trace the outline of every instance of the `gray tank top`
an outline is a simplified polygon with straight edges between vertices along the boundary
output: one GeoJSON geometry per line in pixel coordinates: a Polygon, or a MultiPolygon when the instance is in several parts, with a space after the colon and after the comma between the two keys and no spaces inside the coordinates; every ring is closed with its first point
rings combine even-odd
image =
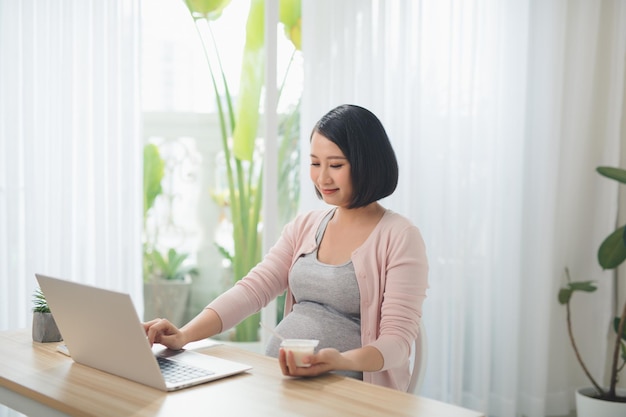
{"type": "MultiPolygon", "coordinates": [[[[318,339],[320,342],[317,350],[329,347],[335,348],[341,352],[361,347],[360,308],[360,294],[353,265],[351,261],[341,265],[330,265],[320,262],[317,258],[317,247],[314,252],[301,256],[293,265],[289,279],[289,284],[295,299],[292,312],[283,319],[276,328],[277,332],[287,338],[295,338],[318,339]]],[[[279,339],[271,337],[266,348],[266,355],[277,357],[280,343],[279,339]]],[[[328,223],[334,213],[334,210],[322,221],[316,235],[316,241],[319,246],[328,223]]],[[[336,371],[336,373],[362,380],[362,372],[336,371]]]]}

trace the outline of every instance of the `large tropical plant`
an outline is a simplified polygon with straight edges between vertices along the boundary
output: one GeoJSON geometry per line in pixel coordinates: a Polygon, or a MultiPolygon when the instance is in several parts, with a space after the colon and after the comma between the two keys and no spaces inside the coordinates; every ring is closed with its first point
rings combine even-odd
{"type": "MultiPolygon", "coordinates": [[[[260,231],[262,199],[262,161],[255,149],[259,116],[259,105],[264,81],[265,55],[264,42],[264,0],[251,0],[245,31],[246,31],[238,96],[235,104],[221,62],[219,45],[211,30],[211,22],[219,18],[231,0],[185,0],[201,41],[208,66],[210,79],[215,93],[228,188],[223,200],[229,209],[232,226],[233,253],[223,246],[219,247],[221,253],[231,261],[235,282],[243,277],[261,260],[261,240],[260,231]]],[[[279,18],[285,29],[285,33],[296,49],[300,49],[301,17],[300,0],[280,0],[279,18]]],[[[235,339],[239,341],[257,341],[260,316],[258,312],[235,327],[235,339]]]]}
{"type": "MultiPolygon", "coordinates": [[[[597,392],[597,397],[608,401],[621,402],[626,402],[626,397],[619,396],[616,390],[619,374],[626,364],[626,303],[621,307],[620,315],[612,320],[612,326],[616,333],[616,338],[613,350],[611,368],[610,381],[608,389],[604,388],[591,374],[584,362],[577,347],[572,329],[571,312],[570,305],[573,294],[578,291],[585,292],[592,292],[596,290],[596,284],[592,281],[571,282],[569,272],[566,268],[567,285],[559,291],[558,298],[559,302],[566,306],[566,314],[567,326],[571,343],[577,359],[583,370],[597,392]]],[[[598,249],[597,258],[600,265],[603,269],[614,269],[621,265],[626,259],[626,225],[622,225],[605,238],[598,249]]],[[[626,170],[612,167],[598,167],[597,172],[604,176],[626,185],[626,170]]]]}

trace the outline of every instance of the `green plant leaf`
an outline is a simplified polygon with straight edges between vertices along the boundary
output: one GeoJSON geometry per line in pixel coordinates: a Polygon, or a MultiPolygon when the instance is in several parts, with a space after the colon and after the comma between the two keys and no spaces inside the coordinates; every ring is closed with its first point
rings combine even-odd
{"type": "Polygon", "coordinates": [[[597,289],[596,285],[594,281],[582,281],[578,282],[570,282],[563,288],[561,288],[558,294],[558,300],[561,305],[567,304],[571,299],[573,293],[577,291],[588,292],[593,292],[597,289]]]}
{"type": "Polygon", "coordinates": [[[598,251],[598,263],[605,269],[614,269],[626,260],[626,246],[624,239],[625,226],[622,226],[609,235],[602,243],[598,251]]]}
{"type": "Polygon", "coordinates": [[[232,254],[224,247],[223,246],[216,243],[215,244],[220,254],[226,259],[233,263],[234,261],[232,254]]]}
{"type": "Polygon", "coordinates": [[[613,167],[601,166],[596,168],[596,171],[602,175],[608,178],[613,179],[621,183],[626,184],[626,170],[619,168],[613,167]]]}
{"type": "Polygon", "coordinates": [[[40,288],[36,288],[33,294],[33,312],[50,313],[50,310],[45,296],[40,288]]]}
{"type": "Polygon", "coordinates": [[[561,288],[558,294],[558,300],[561,305],[563,305],[567,304],[570,300],[573,293],[572,289],[566,288],[561,288]]]}
{"type": "Polygon", "coordinates": [[[301,50],[301,0],[280,0],[279,13],[279,20],[284,26],[285,35],[292,43],[297,50],[301,50]]]}
{"type": "Polygon", "coordinates": [[[198,274],[198,269],[193,265],[186,265],[185,262],[189,255],[186,253],[178,253],[174,248],[170,248],[167,252],[166,256],[164,256],[158,251],[154,250],[145,254],[147,261],[150,265],[150,272],[152,276],[161,278],[167,280],[183,280],[187,274],[195,276],[198,274]]]}
{"type": "Polygon", "coordinates": [[[299,19],[301,18],[301,0],[280,0],[279,9],[279,21],[285,25],[285,26],[290,27],[297,24],[299,19]]]}
{"type": "Polygon", "coordinates": [[[593,292],[597,289],[596,284],[594,281],[581,281],[579,282],[574,282],[568,283],[568,287],[573,291],[593,292]]]}
{"type": "Polygon", "coordinates": [[[143,159],[143,180],[144,202],[144,220],[148,211],[152,207],[157,196],[162,193],[162,188],[161,183],[164,173],[164,168],[165,164],[156,145],[152,144],[147,144],[144,146],[143,159]]]}
{"type": "Polygon", "coordinates": [[[165,273],[164,272],[167,268],[167,263],[161,253],[157,251],[154,251],[150,254],[152,254],[152,260],[156,270],[161,271],[161,273],[165,273]]]}
{"type": "Polygon", "coordinates": [[[254,146],[257,133],[259,116],[259,106],[262,87],[264,83],[265,52],[264,48],[264,0],[252,0],[246,26],[246,36],[240,80],[240,89],[237,104],[237,113],[235,127],[233,134],[233,152],[236,158],[242,161],[252,161],[254,146]]]}
{"type": "Polygon", "coordinates": [[[168,267],[169,271],[173,272],[180,268],[180,267],[188,255],[186,254],[181,254],[177,253],[175,249],[171,248],[168,251],[168,267]]]}
{"type": "Polygon", "coordinates": [[[184,0],[192,16],[196,19],[200,18],[204,18],[208,20],[214,20],[220,17],[224,8],[229,4],[231,0],[184,0]]]}
{"type": "MultiPolygon", "coordinates": [[[[613,328],[616,333],[618,332],[620,321],[620,317],[615,317],[613,321],[613,328]]],[[[626,340],[626,326],[625,326],[622,333],[621,337],[622,339],[626,340]]]]}

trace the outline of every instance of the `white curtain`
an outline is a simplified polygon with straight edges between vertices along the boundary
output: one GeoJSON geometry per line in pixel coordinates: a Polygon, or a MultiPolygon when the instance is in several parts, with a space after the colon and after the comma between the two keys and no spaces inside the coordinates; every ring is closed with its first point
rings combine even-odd
{"type": "Polygon", "coordinates": [[[103,1],[96,0],[23,1],[0,0],[0,330],[30,327],[33,289],[37,286],[34,273],[38,272],[130,293],[138,310],[142,312],[141,243],[142,221],[142,168],[138,71],[139,13],[138,1],[129,0],[103,1]]]}
{"type": "MultiPolygon", "coordinates": [[[[423,232],[430,262],[430,289],[423,310],[429,341],[428,366],[422,395],[476,409],[494,416],[522,416],[567,415],[573,407],[574,389],[589,384],[576,363],[565,330],[564,308],[556,302],[558,289],[564,282],[563,269],[568,266],[575,280],[596,279],[600,287],[596,295],[576,296],[575,329],[582,353],[594,373],[603,380],[613,288],[610,272],[603,272],[595,259],[597,247],[616,225],[618,184],[596,174],[596,165],[620,165],[620,139],[626,136],[620,123],[625,114],[624,87],[626,48],[626,5],[623,1],[511,0],[449,1],[303,0],[303,49],[305,68],[302,120],[302,149],[305,156],[311,127],[324,112],[341,103],[357,103],[374,111],[385,124],[399,159],[401,179],[397,190],[384,205],[411,218],[423,232]]],[[[308,180],[307,158],[302,165],[303,191],[302,211],[319,206],[308,180]]]]}

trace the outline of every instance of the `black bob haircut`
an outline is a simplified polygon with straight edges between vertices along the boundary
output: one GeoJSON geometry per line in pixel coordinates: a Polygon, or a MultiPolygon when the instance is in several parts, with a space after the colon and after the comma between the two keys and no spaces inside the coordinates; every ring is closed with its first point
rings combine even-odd
{"type": "MultiPolygon", "coordinates": [[[[357,208],[366,206],[392,194],[397,186],[399,171],[396,157],[388,136],[380,120],[371,112],[365,108],[354,105],[345,104],[337,107],[327,113],[317,122],[312,131],[311,138],[316,131],[338,146],[350,163],[353,194],[349,208],[357,208]]],[[[321,199],[321,193],[316,189],[316,195],[321,199]]]]}

